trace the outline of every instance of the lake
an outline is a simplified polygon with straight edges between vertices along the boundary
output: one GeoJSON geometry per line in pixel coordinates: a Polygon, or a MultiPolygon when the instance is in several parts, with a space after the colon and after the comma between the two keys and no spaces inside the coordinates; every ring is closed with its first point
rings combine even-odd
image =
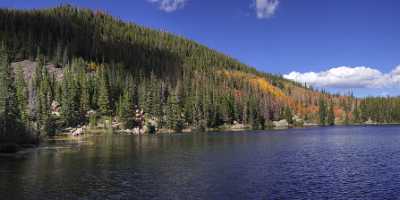
{"type": "Polygon", "coordinates": [[[361,199],[400,199],[400,126],[375,126],[351,127],[336,127],[249,132],[194,134],[182,134],[158,136],[133,136],[105,135],[91,136],[75,140],[54,140],[29,153],[16,157],[0,157],[0,199],[7,199],[124,199],[228,199],[361,199]]]}

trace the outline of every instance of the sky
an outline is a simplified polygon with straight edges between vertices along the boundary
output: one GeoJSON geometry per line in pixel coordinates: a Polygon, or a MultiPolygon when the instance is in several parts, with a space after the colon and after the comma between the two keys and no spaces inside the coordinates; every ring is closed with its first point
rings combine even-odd
{"type": "Polygon", "coordinates": [[[152,28],[165,30],[194,40],[237,59],[261,71],[280,74],[289,79],[304,83],[333,92],[346,92],[351,91],[357,96],[393,96],[400,95],[400,28],[399,24],[400,16],[400,1],[396,0],[285,0],[35,0],[0,0],[0,7],[7,8],[20,8],[24,9],[53,7],[62,3],[68,3],[76,6],[102,10],[124,20],[152,28]]]}

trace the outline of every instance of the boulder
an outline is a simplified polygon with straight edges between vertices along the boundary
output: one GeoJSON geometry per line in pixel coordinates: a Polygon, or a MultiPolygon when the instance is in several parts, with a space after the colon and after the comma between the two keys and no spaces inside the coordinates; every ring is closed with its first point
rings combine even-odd
{"type": "Polygon", "coordinates": [[[319,124],[311,122],[304,122],[304,126],[307,127],[319,126],[319,124]]]}
{"type": "Polygon", "coordinates": [[[89,110],[88,112],[87,110],[86,116],[91,116],[96,115],[96,111],[94,110],[89,110]]]}
{"type": "Polygon", "coordinates": [[[84,130],[83,128],[77,128],[76,130],[72,132],[72,136],[79,136],[83,134],[84,130]]]}
{"type": "Polygon", "coordinates": [[[273,125],[275,129],[285,129],[289,128],[289,124],[286,119],[282,119],[284,120],[277,121],[273,121],[273,125]]]}
{"type": "Polygon", "coordinates": [[[122,127],[122,124],[118,122],[112,122],[112,128],[114,129],[118,129],[122,127]]]}
{"type": "Polygon", "coordinates": [[[365,123],[364,121],[364,124],[369,125],[374,125],[378,124],[369,118],[365,123]]]}
{"type": "Polygon", "coordinates": [[[147,125],[143,127],[144,132],[146,133],[153,134],[157,133],[158,129],[157,125],[159,125],[154,121],[156,120],[150,120],[145,124],[147,125]]]}
{"type": "Polygon", "coordinates": [[[57,101],[52,101],[51,105],[51,109],[52,113],[59,113],[61,108],[60,102],[59,104],[57,101]]]}
{"type": "Polygon", "coordinates": [[[296,115],[294,115],[293,118],[292,118],[295,123],[303,123],[304,122],[303,119],[296,115]]]}
{"type": "Polygon", "coordinates": [[[141,133],[141,129],[138,127],[137,127],[133,129],[133,134],[136,135],[140,135],[141,133]]]}
{"type": "Polygon", "coordinates": [[[242,130],[246,129],[246,125],[236,122],[236,124],[234,121],[233,125],[230,126],[230,129],[233,130],[242,130]]]}

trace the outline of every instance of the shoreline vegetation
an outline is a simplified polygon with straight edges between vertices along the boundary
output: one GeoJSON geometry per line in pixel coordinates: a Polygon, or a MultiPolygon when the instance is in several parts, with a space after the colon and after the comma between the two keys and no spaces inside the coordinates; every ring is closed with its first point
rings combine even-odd
{"type": "Polygon", "coordinates": [[[0,9],[0,101],[0,152],[14,152],[25,146],[29,147],[37,145],[41,140],[65,133],[72,135],[82,135],[86,130],[107,129],[134,135],[159,133],[240,130],[257,130],[309,126],[329,126],[343,124],[379,124],[400,122],[400,97],[374,97],[356,98],[350,93],[346,95],[334,94],[285,79],[281,76],[259,71],[232,58],[191,40],[162,31],[149,29],[132,23],[127,23],[100,11],[95,11],[65,5],[54,8],[39,10],[26,10],[0,9]]]}

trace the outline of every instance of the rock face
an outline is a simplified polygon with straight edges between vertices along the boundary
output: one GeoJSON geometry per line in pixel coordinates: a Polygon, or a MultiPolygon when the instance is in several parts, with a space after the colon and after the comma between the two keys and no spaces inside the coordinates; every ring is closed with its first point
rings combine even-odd
{"type": "MultiPolygon", "coordinates": [[[[21,66],[23,70],[24,74],[24,77],[27,82],[33,77],[36,70],[37,64],[37,62],[28,60],[25,60],[23,61],[11,63],[11,66],[14,70],[14,72],[17,68],[17,66],[21,66]]],[[[46,67],[49,73],[54,75],[57,81],[59,81],[63,79],[63,69],[56,66],[57,65],[51,64],[46,64],[45,68],[46,67]]]]}
{"type": "Polygon", "coordinates": [[[275,129],[285,129],[289,128],[289,124],[286,119],[284,119],[279,121],[275,121],[274,120],[273,125],[275,129]]]}
{"type": "MultiPolygon", "coordinates": [[[[26,82],[28,90],[28,107],[31,113],[35,113],[36,112],[35,107],[36,101],[35,97],[35,93],[33,89],[32,81],[31,81],[35,73],[38,63],[34,61],[26,60],[23,61],[11,63],[11,67],[12,67],[14,73],[16,72],[19,66],[22,68],[23,72],[24,78],[26,82]]],[[[61,81],[63,78],[63,69],[56,66],[57,65],[51,64],[44,64],[47,69],[50,75],[55,77],[56,81],[61,81]]],[[[57,112],[59,111],[55,111],[53,115],[57,115],[57,112]]]]}

